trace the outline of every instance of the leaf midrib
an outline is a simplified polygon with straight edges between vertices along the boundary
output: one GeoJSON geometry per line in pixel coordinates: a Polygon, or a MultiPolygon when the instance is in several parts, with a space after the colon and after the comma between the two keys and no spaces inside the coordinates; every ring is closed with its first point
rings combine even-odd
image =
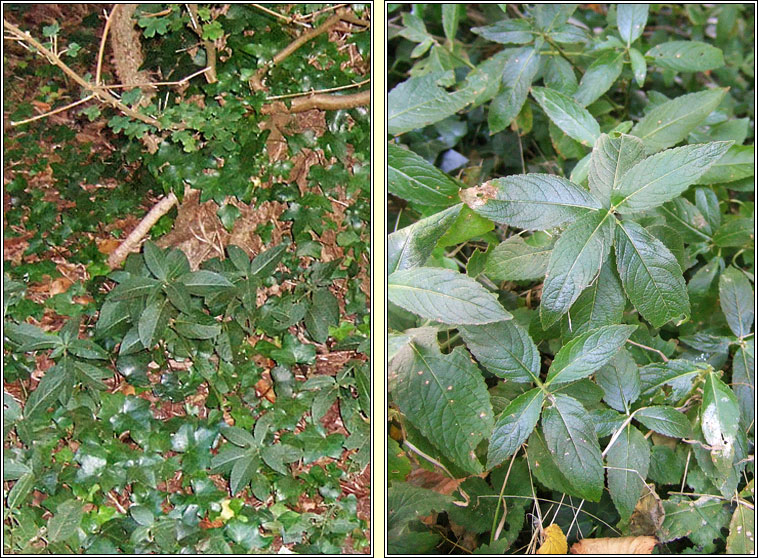
{"type": "Polygon", "coordinates": [[[554,407],[563,424],[566,431],[569,435],[568,439],[569,439],[580,462],[585,473],[589,472],[589,469],[587,465],[588,462],[581,458],[584,457],[584,452],[578,450],[577,444],[574,439],[574,431],[569,427],[567,422],[557,404],[554,407]]]}

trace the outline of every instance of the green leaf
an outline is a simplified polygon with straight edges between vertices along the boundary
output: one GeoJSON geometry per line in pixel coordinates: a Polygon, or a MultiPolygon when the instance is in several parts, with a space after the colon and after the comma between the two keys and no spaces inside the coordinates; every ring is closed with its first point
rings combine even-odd
{"type": "Polygon", "coordinates": [[[666,436],[677,438],[690,438],[692,435],[692,431],[689,421],[685,415],[681,412],[672,407],[664,406],[653,406],[644,408],[637,411],[634,416],[640,422],[648,428],[666,436]]]}
{"type": "Polygon", "coordinates": [[[492,250],[489,255],[485,264],[484,273],[492,279],[497,281],[538,279],[544,277],[552,249],[552,243],[538,246],[524,242],[523,238],[519,236],[511,236],[492,250]]]}
{"type": "Polygon", "coordinates": [[[601,53],[592,63],[587,69],[580,81],[577,91],[574,94],[574,99],[582,106],[587,106],[593,103],[609,90],[621,73],[623,67],[624,51],[606,50],[601,53]]]}
{"type": "Polygon", "coordinates": [[[648,154],[652,154],[677,144],[702,123],[709,114],[719,105],[726,94],[727,88],[716,88],[695,93],[687,94],[662,103],[651,110],[634,126],[631,133],[643,140],[648,154]]]}
{"type": "Polygon", "coordinates": [[[482,324],[507,320],[513,316],[500,305],[496,297],[475,280],[454,271],[440,268],[427,268],[423,267],[397,271],[388,277],[388,297],[391,302],[424,318],[450,324],[482,324]]]}
{"type": "Polygon", "coordinates": [[[755,317],[754,304],[754,294],[749,280],[742,271],[731,266],[723,271],[719,279],[719,297],[721,308],[733,333],[741,338],[749,334],[752,329],[755,317]]]}
{"type": "Polygon", "coordinates": [[[161,282],[152,278],[136,276],[132,276],[120,283],[109,293],[108,300],[128,300],[150,295],[155,292],[160,288],[161,282]]]}
{"type": "Polygon", "coordinates": [[[590,191],[606,208],[610,207],[612,195],[619,187],[622,179],[629,170],[644,159],[644,147],[642,141],[636,137],[624,134],[613,136],[602,134],[597,141],[591,154],[588,178],[590,191]]]}
{"type": "Polygon", "coordinates": [[[603,265],[597,278],[575,301],[567,314],[567,318],[562,323],[562,333],[564,338],[568,340],[592,329],[607,325],[617,324],[621,322],[626,304],[626,297],[615,270],[611,256],[603,265]]]}
{"type": "Polygon", "coordinates": [[[470,28],[472,32],[490,41],[502,44],[525,44],[531,42],[533,37],[533,31],[529,22],[524,19],[505,19],[488,26],[470,28]]]}
{"type": "Polygon", "coordinates": [[[308,331],[315,341],[319,343],[325,343],[328,337],[329,327],[336,327],[339,323],[339,306],[337,298],[330,292],[328,288],[321,288],[314,291],[312,295],[312,302],[305,316],[305,324],[308,331]]]}
{"type": "Polygon", "coordinates": [[[712,543],[714,539],[721,536],[720,531],[729,522],[729,514],[722,500],[705,495],[693,500],[685,496],[672,496],[669,500],[663,501],[665,516],[663,524],[656,534],[660,542],[665,543],[687,536],[695,543],[701,545],[712,543]]]}
{"type": "Polygon", "coordinates": [[[629,213],[651,209],[676,197],[694,183],[717,161],[725,154],[732,142],[712,142],[707,144],[689,145],[665,151],[644,159],[629,170],[620,180],[617,197],[612,200],[620,213],[629,213]]]}
{"type": "Polygon", "coordinates": [[[549,327],[568,311],[584,289],[594,281],[598,274],[611,249],[613,235],[614,219],[610,213],[604,210],[587,214],[568,227],[563,233],[553,249],[548,266],[540,307],[540,317],[543,328],[549,327]]]}
{"type": "Polygon", "coordinates": [[[701,421],[701,428],[706,442],[714,448],[711,452],[712,457],[717,456],[731,462],[734,456],[734,444],[739,428],[740,411],[736,396],[728,386],[716,376],[715,371],[710,371],[706,377],[704,386],[700,417],[701,421]]]}
{"type": "Polygon", "coordinates": [[[456,4],[444,4],[442,7],[442,22],[445,35],[448,40],[453,41],[457,31],[462,11],[463,6],[456,4]]]}
{"type": "Polygon", "coordinates": [[[221,331],[221,323],[216,321],[215,319],[201,312],[197,312],[192,314],[180,314],[174,322],[174,328],[179,335],[193,339],[210,339],[216,337],[221,331]]]}
{"type": "Polygon", "coordinates": [[[617,222],[615,243],[617,267],[624,289],[631,302],[644,318],[655,327],[659,327],[673,319],[681,319],[690,315],[689,300],[681,269],[675,258],[661,242],[636,223],[628,221],[617,222]]]}
{"type": "Polygon", "coordinates": [[[415,426],[456,465],[471,473],[482,472],[482,466],[474,452],[480,441],[488,436],[493,424],[492,410],[486,385],[480,371],[465,350],[459,347],[448,354],[441,354],[435,343],[428,347],[414,341],[395,358],[390,365],[390,374],[396,375],[396,387],[392,393],[393,399],[410,422],[415,426]]]}
{"type": "Polygon", "coordinates": [[[246,430],[242,428],[234,426],[223,426],[220,430],[222,435],[228,440],[234,444],[241,447],[254,447],[258,445],[252,435],[246,430]]]}
{"type": "Polygon", "coordinates": [[[67,379],[66,370],[61,362],[46,371],[44,376],[35,389],[28,398],[24,407],[24,417],[28,419],[37,413],[45,410],[51,403],[57,399],[61,392],[63,386],[67,379]]]}
{"type": "Polygon", "coordinates": [[[438,241],[452,225],[461,211],[462,204],[458,204],[445,210],[436,213],[390,234],[387,241],[388,274],[400,270],[423,266],[431,254],[438,241]]]}
{"type": "Polygon", "coordinates": [[[37,475],[33,473],[26,473],[18,479],[10,490],[7,497],[6,504],[9,511],[17,508],[22,504],[23,504],[29,494],[30,494],[38,479],[37,475]]]}
{"type": "Polygon", "coordinates": [[[721,247],[747,247],[754,244],[754,236],[755,230],[753,218],[738,218],[727,218],[723,224],[714,232],[712,239],[715,245],[721,247]]]}
{"type": "Polygon", "coordinates": [[[629,46],[642,35],[647,22],[649,5],[647,4],[635,4],[618,4],[617,9],[616,22],[620,37],[629,46]]]}
{"type": "Polygon", "coordinates": [[[754,420],[755,410],[754,406],[755,398],[755,365],[754,344],[754,340],[749,340],[737,350],[733,358],[732,365],[732,386],[740,406],[740,416],[743,427],[752,429],[754,420]]]}
{"type": "Polygon", "coordinates": [[[432,490],[422,488],[402,482],[394,482],[388,491],[387,502],[388,524],[393,531],[406,529],[407,524],[429,514],[433,511],[443,512],[452,502],[452,497],[432,490]]]}
{"type": "Polygon", "coordinates": [[[653,59],[654,63],[663,68],[679,72],[690,72],[711,70],[722,67],[725,63],[721,49],[703,42],[695,41],[669,41],[658,45],[648,50],[646,56],[653,59]]]}
{"type": "Polygon", "coordinates": [[[627,424],[612,446],[607,450],[606,457],[608,469],[608,487],[611,497],[622,520],[627,520],[631,515],[640,497],[647,489],[644,481],[647,477],[650,461],[650,448],[647,440],[638,430],[629,424],[627,424]]]}
{"type": "Polygon", "coordinates": [[[211,460],[211,466],[214,472],[230,472],[234,464],[239,460],[248,455],[248,450],[227,443],[211,460]]]}
{"type": "Polygon", "coordinates": [[[744,179],[754,176],[755,158],[755,154],[754,145],[732,145],[728,151],[716,162],[698,179],[698,183],[705,184],[713,184],[726,183],[744,179]]]}
{"type": "Polygon", "coordinates": [[[164,281],[167,279],[167,270],[165,264],[165,255],[162,250],[151,241],[148,240],[143,247],[143,255],[145,263],[152,274],[159,280],[164,281]]]}
{"type": "Polygon", "coordinates": [[[241,458],[235,461],[231,471],[230,480],[230,491],[233,496],[248,485],[260,467],[260,461],[257,455],[256,451],[249,451],[241,458]]]}
{"type": "Polygon", "coordinates": [[[283,242],[258,254],[250,263],[250,274],[257,277],[266,278],[274,271],[279,263],[282,259],[287,249],[287,243],[283,242]]]}
{"type": "Polygon", "coordinates": [[[387,132],[392,135],[397,135],[435,123],[457,112],[473,101],[480,92],[473,88],[466,87],[450,93],[442,85],[449,85],[454,78],[453,71],[434,71],[419,77],[413,77],[399,84],[388,93],[388,125],[387,132]]]}
{"type": "Polygon", "coordinates": [[[215,294],[224,289],[233,289],[234,285],[225,277],[218,273],[206,270],[200,270],[182,275],[178,280],[184,285],[189,293],[198,296],[206,296],[215,294]]]}
{"type": "Polygon", "coordinates": [[[637,364],[625,349],[621,349],[610,362],[598,370],[595,375],[596,382],[603,389],[604,395],[603,400],[611,407],[621,412],[628,413],[632,404],[639,397],[641,389],[640,378],[637,364]]]}
{"type": "Polygon", "coordinates": [[[558,176],[543,174],[523,174],[490,180],[478,187],[462,190],[460,196],[469,207],[481,215],[499,223],[507,224],[524,229],[541,230],[552,228],[576,219],[591,210],[601,209],[602,205],[590,193],[566,179],[558,176]]]}
{"type": "Polygon", "coordinates": [[[169,305],[167,299],[153,301],[147,306],[139,318],[138,327],[139,338],[144,347],[151,348],[163,334],[168,324],[169,318],[169,305]]]}
{"type": "Polygon", "coordinates": [[[601,499],[604,483],[603,462],[594,427],[589,420],[589,415],[581,404],[569,396],[559,394],[553,395],[554,403],[543,411],[542,422],[546,444],[553,456],[558,468],[572,486],[574,494],[584,499],[596,502],[601,499]]]}
{"type": "Polygon", "coordinates": [[[540,57],[537,49],[533,47],[525,47],[516,51],[506,64],[503,76],[504,90],[493,99],[489,107],[488,120],[489,131],[491,135],[504,130],[520,112],[527,98],[530,86],[539,68],[540,57]]]}
{"type": "Polygon", "coordinates": [[[388,175],[388,192],[405,200],[424,206],[443,208],[453,205],[458,201],[457,196],[460,186],[457,182],[413,152],[391,143],[387,145],[388,175]]]}
{"type": "Polygon", "coordinates": [[[291,463],[297,461],[303,457],[303,453],[300,449],[290,445],[282,443],[279,443],[274,445],[265,447],[261,450],[261,456],[267,465],[276,471],[284,475],[290,474],[289,470],[285,464],[291,463]]]}
{"type": "Polygon", "coordinates": [[[6,454],[3,458],[3,482],[8,481],[17,480],[25,474],[32,473],[32,469],[24,463],[10,458],[6,454]]]}
{"type": "Polygon", "coordinates": [[[56,335],[45,332],[38,327],[30,324],[25,323],[15,324],[11,322],[5,322],[3,327],[5,336],[20,345],[16,350],[18,352],[30,352],[52,348],[62,344],[61,339],[56,335]]]}
{"type": "Polygon", "coordinates": [[[508,405],[495,423],[494,430],[490,438],[486,469],[492,469],[514,454],[527,439],[538,422],[545,397],[545,392],[540,388],[535,388],[519,396],[508,405]]]}
{"type": "Polygon", "coordinates": [[[643,86],[646,78],[647,70],[646,60],[642,54],[635,48],[631,48],[629,51],[630,61],[635,81],[639,87],[643,86]]]}
{"type": "Polygon", "coordinates": [[[670,386],[673,400],[678,400],[685,396],[690,390],[695,377],[702,373],[704,365],[691,361],[680,359],[673,359],[663,363],[653,363],[639,368],[642,394],[645,395],[662,393],[664,386],[670,386]]]}
{"type": "Polygon", "coordinates": [[[47,535],[48,542],[61,542],[76,534],[84,514],[84,503],[76,500],[69,500],[59,504],[54,515],[48,522],[47,535]]]}
{"type": "Polygon", "coordinates": [[[537,479],[543,485],[549,489],[565,494],[572,492],[572,486],[558,468],[555,456],[547,446],[544,436],[539,429],[534,429],[528,440],[528,450],[527,455],[529,466],[537,479]]]}
{"type": "Polygon", "coordinates": [[[475,213],[468,207],[463,205],[455,220],[448,230],[444,233],[437,243],[437,247],[446,247],[456,245],[484,235],[494,229],[494,223],[490,220],[475,213]]]}
{"type": "Polygon", "coordinates": [[[475,326],[459,326],[458,329],[467,346],[481,364],[494,374],[513,382],[524,383],[533,381],[540,376],[540,356],[537,348],[525,329],[518,325],[512,320],[490,324],[475,326]]]}
{"type": "Polygon", "coordinates": [[[534,21],[538,29],[546,32],[551,30],[566,23],[578,6],[577,4],[537,4],[534,8],[534,21]]]}
{"type": "Polygon", "coordinates": [[[726,554],[732,554],[755,555],[755,526],[754,511],[739,503],[732,516],[729,527],[729,534],[726,541],[726,554]]]}
{"type": "Polygon", "coordinates": [[[588,376],[610,361],[624,344],[637,326],[623,325],[610,325],[591,330],[576,337],[562,347],[555,356],[547,375],[546,384],[558,384],[572,382],[588,376]]]}
{"type": "Polygon", "coordinates": [[[571,138],[586,146],[593,146],[600,135],[600,128],[597,122],[590,113],[572,98],[559,92],[543,87],[532,87],[532,94],[549,118],[571,138]]]}

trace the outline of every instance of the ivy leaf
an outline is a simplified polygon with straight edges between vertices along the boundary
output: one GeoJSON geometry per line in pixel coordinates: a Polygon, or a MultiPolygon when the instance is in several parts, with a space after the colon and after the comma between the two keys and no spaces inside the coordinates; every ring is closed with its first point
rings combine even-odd
{"type": "Polygon", "coordinates": [[[76,500],[68,500],[59,504],[53,517],[49,519],[47,530],[47,540],[50,542],[59,542],[64,541],[74,535],[79,527],[84,513],[84,503],[76,500]]]}
{"type": "Polygon", "coordinates": [[[665,151],[647,158],[635,165],[621,178],[617,193],[611,201],[620,213],[631,213],[654,208],[678,196],[692,184],[725,154],[732,142],[713,142],[705,144],[690,145],[665,151]]]}
{"type": "Polygon", "coordinates": [[[336,327],[339,323],[339,306],[337,298],[330,292],[328,288],[319,288],[313,292],[310,306],[305,316],[305,324],[308,332],[317,343],[325,343],[328,338],[329,327],[336,327]]]}
{"type": "Polygon", "coordinates": [[[629,46],[642,35],[646,22],[647,24],[649,4],[635,4],[617,4],[617,10],[616,21],[621,39],[629,46]]]}
{"type": "Polygon", "coordinates": [[[607,451],[606,457],[608,468],[608,486],[611,497],[622,520],[626,520],[631,516],[640,497],[647,488],[643,479],[647,478],[650,461],[650,448],[648,442],[642,434],[630,424],[627,424],[612,446],[607,451]]]}
{"type": "Polygon", "coordinates": [[[392,394],[394,400],[410,422],[417,427],[425,437],[441,450],[457,465],[468,472],[477,473],[482,472],[482,465],[477,459],[474,452],[480,441],[489,435],[493,422],[493,416],[486,385],[480,371],[463,348],[458,347],[449,354],[441,354],[435,343],[428,347],[415,341],[394,358],[390,366],[390,372],[397,375],[396,387],[392,394]]]}
{"type": "Polygon", "coordinates": [[[621,349],[612,359],[609,363],[605,365],[596,372],[595,379],[604,392],[604,400],[609,406],[618,411],[628,413],[632,403],[639,397],[641,390],[640,378],[637,365],[631,356],[625,349],[621,349]]]}
{"type": "Polygon", "coordinates": [[[666,436],[677,438],[690,438],[692,435],[692,430],[688,419],[684,414],[672,407],[664,406],[654,406],[640,409],[634,415],[636,419],[648,428],[666,436]]]}
{"type": "Polygon", "coordinates": [[[431,254],[438,241],[452,225],[460,212],[462,204],[457,205],[436,213],[390,234],[387,241],[388,274],[400,270],[423,266],[431,254]]]}
{"type": "Polygon", "coordinates": [[[512,315],[501,306],[496,297],[475,280],[452,270],[423,267],[397,271],[388,277],[388,297],[391,302],[425,318],[449,324],[482,324],[511,319],[512,315]]]}
{"type": "Polygon", "coordinates": [[[705,119],[721,102],[727,92],[727,88],[716,88],[708,90],[684,95],[662,103],[651,110],[633,127],[631,134],[643,140],[648,154],[652,154],[677,144],[702,123],[705,119]]]}
{"type": "Polygon", "coordinates": [[[655,327],[659,327],[673,319],[681,319],[690,315],[690,306],[688,296],[681,269],[675,258],[661,242],[636,223],[627,221],[617,223],[615,248],[618,272],[625,291],[632,303],[642,316],[655,327]]]}
{"type": "Polygon", "coordinates": [[[526,330],[512,320],[485,325],[459,326],[459,331],[467,346],[481,364],[494,374],[513,382],[524,383],[533,381],[539,377],[540,369],[540,356],[537,348],[526,330]]]}
{"type": "Polygon", "coordinates": [[[460,198],[479,214],[496,222],[531,230],[543,230],[555,227],[576,219],[590,210],[602,209],[602,204],[586,191],[565,178],[544,174],[527,174],[510,176],[489,181],[476,188],[471,188],[461,191],[460,198]]]}
{"type": "Polygon", "coordinates": [[[492,469],[514,454],[530,435],[538,421],[546,393],[540,388],[535,388],[519,396],[508,405],[495,423],[494,430],[490,438],[486,469],[492,469]]]}
{"type": "Polygon", "coordinates": [[[549,327],[568,311],[584,289],[594,281],[610,252],[613,238],[613,229],[615,220],[608,211],[599,211],[587,214],[567,228],[556,243],[551,255],[546,275],[540,307],[540,317],[543,328],[549,327]]]}
{"type": "Polygon", "coordinates": [[[644,159],[644,148],[642,140],[630,135],[622,134],[613,137],[606,134],[601,134],[593,149],[591,157],[588,178],[590,191],[606,208],[610,207],[612,193],[619,188],[621,180],[627,172],[644,159]]]}
{"type": "Polygon", "coordinates": [[[574,94],[574,99],[582,106],[587,106],[591,104],[601,97],[605,92],[609,90],[621,73],[623,66],[624,52],[610,49],[601,53],[589,66],[579,83],[578,89],[574,94]]]}
{"type": "Polygon", "coordinates": [[[572,486],[574,495],[595,502],[599,501],[602,495],[604,474],[602,458],[594,427],[588,419],[589,415],[581,404],[569,396],[559,394],[553,395],[554,403],[543,411],[542,422],[546,444],[553,456],[558,468],[572,486]]]}
{"type": "Polygon", "coordinates": [[[547,375],[546,384],[558,384],[572,382],[588,376],[610,361],[625,343],[637,326],[623,325],[610,325],[591,330],[576,337],[562,347],[555,356],[547,375]]]}
{"type": "Polygon", "coordinates": [[[593,146],[600,135],[600,127],[594,118],[585,108],[570,97],[559,92],[543,87],[532,87],[532,94],[550,119],[569,136],[585,146],[593,146]]]}
{"type": "Polygon", "coordinates": [[[409,150],[391,143],[387,145],[388,169],[388,192],[410,202],[425,206],[444,208],[455,204],[460,186],[457,182],[416,154],[409,150]]]}
{"type": "Polygon", "coordinates": [[[503,242],[497,245],[490,253],[485,264],[484,273],[492,279],[497,281],[538,279],[545,276],[552,248],[552,243],[537,246],[525,242],[521,236],[511,236],[503,242]]]}
{"type": "Polygon", "coordinates": [[[720,48],[698,41],[669,41],[658,45],[648,50],[646,56],[653,59],[654,63],[663,68],[679,72],[686,72],[707,71],[722,67],[725,63],[723,53],[720,48]]]}
{"type": "Polygon", "coordinates": [[[538,47],[524,47],[513,54],[506,64],[502,79],[505,86],[504,90],[494,98],[490,104],[488,116],[488,124],[491,135],[504,130],[520,112],[526,100],[532,82],[539,68],[540,59],[538,47]]]}
{"type": "Polygon", "coordinates": [[[719,279],[719,297],[721,308],[733,333],[740,338],[744,337],[749,334],[752,328],[755,316],[754,311],[754,293],[749,281],[743,272],[730,265],[721,275],[719,279]]]}

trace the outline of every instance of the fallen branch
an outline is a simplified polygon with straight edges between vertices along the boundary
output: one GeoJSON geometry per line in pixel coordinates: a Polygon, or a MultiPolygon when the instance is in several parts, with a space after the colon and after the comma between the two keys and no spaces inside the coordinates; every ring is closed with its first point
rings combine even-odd
{"type": "Polygon", "coordinates": [[[335,110],[353,108],[360,106],[370,105],[371,99],[371,92],[368,90],[363,92],[347,95],[316,94],[306,97],[299,97],[294,99],[288,112],[293,113],[305,112],[312,109],[329,110],[335,110]]]}
{"type": "Polygon", "coordinates": [[[128,236],[108,258],[108,266],[112,269],[119,267],[130,253],[134,251],[138,251],[142,240],[147,234],[154,224],[174,206],[178,201],[173,192],[171,192],[155,205],[128,236]]]}

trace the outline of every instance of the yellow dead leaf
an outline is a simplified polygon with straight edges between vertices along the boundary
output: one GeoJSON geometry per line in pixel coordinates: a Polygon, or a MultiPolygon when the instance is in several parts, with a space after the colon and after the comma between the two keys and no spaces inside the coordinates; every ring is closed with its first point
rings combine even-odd
{"type": "Polygon", "coordinates": [[[223,499],[221,503],[222,510],[220,514],[220,518],[225,522],[227,521],[235,516],[235,512],[231,509],[230,505],[231,499],[223,499]]]}
{"type": "Polygon", "coordinates": [[[571,554],[615,555],[646,554],[651,554],[658,541],[655,537],[649,536],[637,536],[635,537],[603,538],[589,539],[584,539],[571,546],[571,554]]]}
{"type": "Polygon", "coordinates": [[[568,550],[567,542],[566,538],[561,529],[557,524],[552,524],[544,530],[545,539],[536,553],[539,554],[566,554],[568,550]]]}

